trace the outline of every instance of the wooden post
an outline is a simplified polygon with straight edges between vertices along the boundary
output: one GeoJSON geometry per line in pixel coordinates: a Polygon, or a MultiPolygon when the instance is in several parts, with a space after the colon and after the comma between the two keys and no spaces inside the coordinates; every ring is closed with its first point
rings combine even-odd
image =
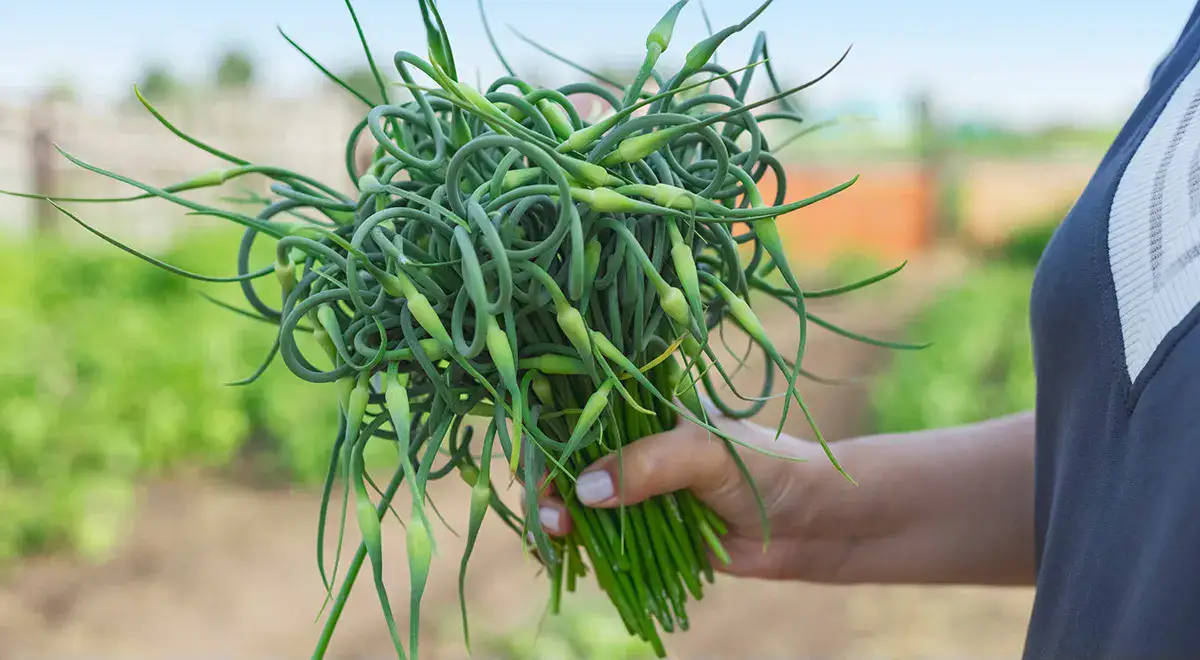
{"type": "MultiPolygon", "coordinates": [[[[54,196],[56,187],[53,159],[52,116],[53,102],[46,98],[40,98],[31,104],[29,122],[30,129],[29,156],[32,177],[32,193],[45,197],[54,196]]],[[[39,236],[48,236],[56,233],[59,221],[59,214],[53,207],[43,201],[33,200],[34,208],[34,233],[39,236]]]]}
{"type": "Polygon", "coordinates": [[[953,154],[948,139],[946,128],[937,116],[931,96],[927,91],[916,95],[914,105],[916,148],[921,180],[926,189],[924,196],[927,204],[927,238],[937,242],[954,240],[959,234],[958,191],[953,154]]]}

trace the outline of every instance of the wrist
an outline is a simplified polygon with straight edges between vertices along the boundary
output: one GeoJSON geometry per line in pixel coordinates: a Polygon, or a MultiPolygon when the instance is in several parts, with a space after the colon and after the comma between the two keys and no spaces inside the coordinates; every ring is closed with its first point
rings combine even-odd
{"type": "Polygon", "coordinates": [[[811,530],[817,538],[828,539],[839,552],[839,564],[827,581],[843,583],[928,584],[1001,584],[1024,583],[1032,573],[1032,538],[1033,444],[1032,416],[1024,414],[961,427],[894,435],[866,436],[834,444],[835,455],[858,485],[850,484],[825,461],[806,464],[802,477],[812,482],[811,530]]]}
{"type": "Polygon", "coordinates": [[[881,547],[886,539],[901,535],[911,519],[893,481],[904,469],[894,464],[895,457],[868,438],[849,439],[830,444],[830,449],[849,477],[843,475],[832,465],[819,445],[813,442],[819,457],[797,467],[797,477],[809,485],[810,503],[806,512],[805,528],[829,548],[834,560],[828,574],[816,577],[822,582],[841,583],[858,583],[875,579],[863,572],[864,566],[874,563],[862,561],[863,555],[881,547]]]}
{"type": "MultiPolygon", "coordinates": [[[[768,459],[751,468],[761,477],[760,490],[771,519],[770,570],[764,572],[777,579],[834,584],[856,583],[871,580],[862,574],[863,556],[880,545],[879,541],[894,533],[895,521],[890,505],[878,484],[886,468],[878,458],[879,451],[861,449],[854,441],[841,441],[832,445],[834,456],[854,481],[850,481],[834,467],[818,443],[783,436],[780,440],[782,452],[800,457],[804,462],[790,462],[768,459]]],[[[756,538],[759,531],[756,524],[753,530],[742,531],[756,538]]]]}

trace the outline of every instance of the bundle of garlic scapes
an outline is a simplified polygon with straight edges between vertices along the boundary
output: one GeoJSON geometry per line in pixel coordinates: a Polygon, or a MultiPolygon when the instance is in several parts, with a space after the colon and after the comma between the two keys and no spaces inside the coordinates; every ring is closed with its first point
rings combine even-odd
{"type": "Polygon", "coordinates": [[[804,293],[789,268],[775,219],[836,194],[855,180],[788,204],[785,172],[759,126],[767,121],[809,126],[787,99],[832,72],[792,89],[780,89],[760,34],[747,67],[729,71],[711,61],[719,45],[745,28],[772,3],[692,46],[681,69],[665,77],[656,68],[687,0],[675,3],[648,34],[644,63],[631,85],[581,81],[554,89],[536,88],[512,73],[479,90],[461,82],[443,21],[433,0],[418,0],[428,36],[428,59],[400,51],[393,62],[411,99],[398,103],[376,69],[384,104],[376,106],[317,65],[370,108],[348,139],[346,163],[357,197],[282,167],[253,164],[188,136],[141,99],[163,124],[189,142],[231,163],[230,167],[161,189],[65,156],[80,166],[142,189],[145,194],[130,199],[158,197],[245,226],[234,278],[206,277],[169,266],[101,234],[64,208],[64,213],[121,248],[184,276],[240,285],[255,316],[279,325],[275,346],[248,384],[277,358],[303,380],[329,385],[342,410],[321,509],[317,559],[333,604],[314,656],[322,658],[357,574],[368,559],[396,652],[406,656],[383,579],[382,518],[405,483],[414,504],[405,525],[411,582],[408,653],[417,658],[421,599],[436,546],[426,508],[428,483],[456,472],[472,487],[466,551],[461,560],[460,590],[481,523],[489,509],[533,546],[551,581],[552,609],[589,567],[628,628],[665,654],[659,632],[686,628],[688,598],[700,599],[716,561],[728,561],[720,541],[725,524],[687,491],[610,511],[582,508],[573,497],[574,477],[596,459],[688,419],[724,442],[749,480],[736,448],[740,441],[712,425],[699,397],[701,388],[723,414],[736,418],[755,416],[774,395],[777,372],[786,390],[780,431],[793,401],[826,445],[796,388],[809,320],[851,338],[875,342],[811,314],[804,301],[853,291],[894,274],[897,269],[835,289],[804,293]],[[759,392],[740,393],[711,343],[710,332],[726,320],[740,327],[768,360],[759,392]],[[249,174],[270,178],[272,196],[255,216],[195,202],[180,193],[219,186],[249,174]],[[335,495],[341,502],[343,532],[351,500],[363,540],[339,588],[324,565],[325,527],[335,495]],[[777,351],[749,303],[755,291],[794,310],[802,335],[794,358],[777,351]],[[575,523],[567,538],[551,539],[539,525],[537,500],[551,484],[566,502],[575,523]],[[363,465],[367,442],[395,443],[398,458],[390,483],[377,486],[363,465]],[[497,493],[491,458],[499,453],[523,487],[524,516],[507,507],[497,493]],[[581,119],[571,96],[592,95],[612,110],[592,124],[581,119]],[[745,100],[758,67],[764,68],[775,93],[759,101],[745,100]],[[251,266],[251,248],[259,238],[274,241],[275,263],[251,266]],[[274,304],[262,299],[253,284],[274,275],[285,296],[274,304]],[[370,134],[375,156],[365,172],[355,166],[355,147],[370,134]],[[312,333],[324,355],[304,355],[296,333],[312,333]],[[768,205],[757,186],[767,174],[776,177],[776,198],[768,205]],[[722,398],[727,387],[742,404],[722,398]]]}

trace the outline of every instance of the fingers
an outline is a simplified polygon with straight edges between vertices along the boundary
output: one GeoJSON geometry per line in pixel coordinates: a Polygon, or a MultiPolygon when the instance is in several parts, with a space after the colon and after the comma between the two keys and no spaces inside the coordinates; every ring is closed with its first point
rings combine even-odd
{"type": "MultiPolygon", "coordinates": [[[[551,497],[544,497],[539,500],[538,507],[538,518],[540,525],[547,534],[554,537],[563,537],[569,534],[572,528],[570,515],[565,505],[561,500],[551,497]]],[[[528,514],[527,508],[522,499],[521,508],[523,514],[528,514]]]]}
{"type": "Polygon", "coordinates": [[[541,526],[549,536],[562,537],[571,532],[571,519],[565,506],[560,500],[552,498],[543,498],[538,505],[538,516],[541,526]]]}
{"type": "MultiPolygon", "coordinates": [[[[676,429],[640,439],[622,448],[621,455],[611,454],[597,461],[578,476],[574,485],[574,495],[582,505],[598,508],[613,508],[622,504],[633,505],[654,496],[689,489],[701,495],[715,492],[724,486],[729,479],[738,477],[725,446],[696,425],[683,421],[676,429]]],[[[571,533],[571,518],[565,505],[551,486],[539,500],[538,517],[547,534],[558,538],[571,533]]],[[[719,413],[710,412],[713,422],[721,426],[719,413]]]]}
{"type": "MultiPolygon", "coordinates": [[[[553,484],[545,484],[541,491],[542,495],[539,499],[538,508],[538,518],[541,526],[551,537],[562,537],[568,535],[572,529],[570,516],[563,502],[556,497],[557,492],[553,484]]],[[[520,505],[522,513],[527,515],[528,513],[524,498],[520,498],[520,505]]],[[[543,482],[548,475],[548,472],[542,475],[543,482]]]]}
{"type": "Polygon", "coordinates": [[[640,439],[623,448],[620,456],[612,454],[598,461],[580,474],[575,485],[575,495],[583,505],[600,508],[611,508],[621,504],[632,505],[654,496],[690,488],[699,493],[712,492],[720,488],[730,476],[730,458],[724,445],[717,441],[706,441],[702,430],[692,424],[682,424],[675,429],[640,439]]]}

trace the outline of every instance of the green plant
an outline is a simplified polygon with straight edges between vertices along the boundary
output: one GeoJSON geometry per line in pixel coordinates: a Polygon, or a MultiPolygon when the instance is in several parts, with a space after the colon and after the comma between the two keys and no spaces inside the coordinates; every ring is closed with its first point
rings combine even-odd
{"type": "Polygon", "coordinates": [[[256,81],[256,63],[249,53],[239,49],[233,49],[222,54],[217,63],[215,71],[215,80],[218,88],[242,90],[252,87],[256,81]]]}
{"type": "MultiPolygon", "coordinates": [[[[0,321],[6,329],[0,350],[0,488],[0,564],[25,554],[62,550],[101,559],[119,539],[130,515],[136,484],[186,464],[220,468],[229,465],[252,432],[264,433],[282,441],[273,458],[283,474],[300,483],[320,484],[324,472],[313,465],[327,460],[328,445],[324,427],[336,418],[336,407],[319,388],[302,387],[280,367],[263,376],[277,384],[268,390],[225,385],[250,374],[271,342],[270,326],[235,319],[198,295],[196,288],[180,278],[116,254],[43,241],[28,243],[9,241],[0,246],[0,272],[10,285],[0,289],[0,321]],[[304,413],[282,414],[290,406],[304,413]]],[[[200,268],[221,267],[239,237],[225,232],[198,232],[162,258],[200,268]]]]}
{"type": "Polygon", "coordinates": [[[1009,234],[997,250],[993,258],[1005,261],[1014,265],[1032,268],[1037,266],[1048,244],[1066,213],[1065,210],[1052,213],[1046,218],[1025,225],[1009,234]]]}
{"type": "MultiPolygon", "coordinates": [[[[211,277],[169,266],[101,234],[65,208],[64,213],[99,236],[171,272],[204,281],[240,284],[252,316],[279,326],[272,347],[248,383],[259,380],[279,359],[298,380],[323,389],[339,407],[318,529],[317,560],[333,605],[313,657],[323,656],[359,571],[368,564],[397,655],[406,656],[384,584],[380,520],[397,490],[407,484],[414,506],[405,526],[410,576],[408,651],[417,656],[420,606],[435,543],[425,507],[427,483],[457,473],[473,488],[466,550],[460,564],[460,589],[482,517],[491,509],[522,538],[528,535],[550,578],[552,610],[590,567],[627,629],[665,655],[659,631],[686,629],[688,598],[702,598],[704,579],[714,579],[710,556],[729,561],[719,539],[725,524],[687,491],[612,512],[581,508],[572,493],[573,478],[588,464],[685,417],[724,441],[753,487],[733,447],[742,442],[711,425],[698,397],[700,387],[725,414],[743,419],[763,409],[780,374],[785,384],[780,433],[792,403],[805,415],[818,442],[825,441],[796,388],[808,319],[840,331],[808,310],[805,300],[854,291],[899,270],[826,291],[802,292],[784,254],[775,219],[840,193],[857,179],[786,205],[784,170],[760,138],[759,120],[802,121],[788,106],[754,115],[829,76],[780,90],[760,34],[747,66],[729,72],[710,64],[718,47],[768,9],[768,0],[750,16],[694,45],[680,70],[666,78],[655,70],[687,0],[674,3],[647,36],[645,60],[632,83],[615,93],[600,83],[582,82],[558,89],[537,89],[511,72],[485,91],[461,82],[450,41],[434,1],[420,0],[429,60],[403,50],[392,59],[413,101],[393,104],[384,76],[372,65],[382,106],[336,77],[332,79],[370,108],[347,144],[368,132],[378,145],[368,171],[358,172],[348,147],[347,172],[359,191],[353,196],[283,167],[252,163],[184,134],[143,99],[147,109],[179,136],[231,165],[162,190],[63,154],[75,164],[190,209],[244,226],[246,241],[269,245],[271,256],[260,261],[239,247],[236,277],[211,277]],[[733,382],[709,341],[709,331],[725,319],[740,326],[769,360],[759,391],[726,396],[713,381],[733,382]],[[190,201],[183,192],[222,185],[250,174],[273,179],[272,194],[251,214],[190,201]],[[352,502],[362,541],[337,592],[323,557],[329,507],[340,499],[339,546],[352,502]],[[792,360],[777,351],[748,301],[754,289],[794,311],[802,337],[792,360]],[[549,483],[558,487],[577,525],[568,539],[551,540],[538,523],[536,501],[549,483]],[[524,483],[525,517],[508,510],[495,493],[490,467],[497,453],[524,483]],[[384,441],[398,452],[391,480],[384,488],[370,481],[363,451],[384,441]],[[592,95],[613,107],[607,118],[585,125],[567,96],[592,95]],[[761,65],[775,90],[766,99],[746,102],[752,74],[761,65]],[[756,182],[773,170],[781,197],[762,200],[756,182]],[[665,81],[656,95],[642,89],[654,75],[665,81]],[[274,279],[273,295],[254,289],[274,279]],[[777,271],[783,285],[766,280],[777,271]]],[[[283,415],[305,415],[291,401],[283,415]]]]}
{"type": "Polygon", "coordinates": [[[182,460],[214,465],[226,462],[248,428],[237,391],[218,384],[237,368],[234,333],[220,331],[225,321],[202,307],[203,301],[187,298],[178,278],[143,268],[130,269],[128,261],[64,249],[61,245],[5,243],[0,261],[9,284],[0,295],[0,316],[6,330],[0,358],[0,464],[0,558],[66,547],[93,555],[107,551],[127,514],[136,477],[162,471],[182,460]],[[188,337],[187,350],[180,350],[179,339],[188,337]]]}
{"type": "Polygon", "coordinates": [[[179,80],[163,65],[155,63],[146,68],[140,77],[138,86],[142,94],[159,102],[171,100],[178,96],[183,87],[179,80]]]}
{"type": "MultiPolygon", "coordinates": [[[[351,92],[364,98],[373,106],[383,104],[385,100],[380,91],[375,74],[378,69],[367,66],[360,66],[347,70],[337,76],[351,92]]],[[[394,81],[384,79],[386,82],[394,84],[394,81]]]]}
{"type": "Polygon", "coordinates": [[[831,259],[821,273],[822,279],[826,280],[833,284],[850,281],[860,281],[870,277],[884,270],[880,259],[876,254],[854,250],[846,250],[839,253],[831,259]]]}
{"type": "Polygon", "coordinates": [[[546,619],[540,628],[524,628],[504,634],[487,636],[480,645],[479,656],[496,660],[650,660],[656,656],[654,648],[642,640],[629,636],[620,619],[611,613],[585,603],[578,603],[573,607],[563,610],[560,615],[546,619]]]}
{"type": "Polygon", "coordinates": [[[898,354],[890,367],[874,384],[872,398],[876,430],[883,432],[901,432],[971,423],[1033,407],[1035,388],[1027,310],[1034,272],[1028,266],[993,263],[967,275],[960,285],[940,296],[909,328],[910,333],[932,343],[921,355],[898,354]]]}

